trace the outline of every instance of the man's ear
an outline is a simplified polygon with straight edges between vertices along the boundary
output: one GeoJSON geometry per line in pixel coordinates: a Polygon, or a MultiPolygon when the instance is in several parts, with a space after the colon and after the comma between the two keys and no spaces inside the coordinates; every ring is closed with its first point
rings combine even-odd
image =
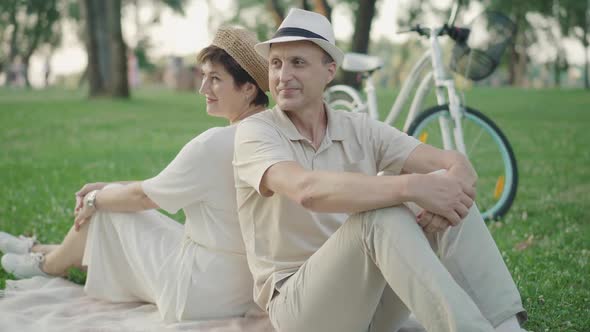
{"type": "Polygon", "coordinates": [[[333,61],[327,64],[326,64],[329,75],[327,79],[326,85],[327,85],[335,78],[337,67],[336,68],[336,63],[333,61]]]}

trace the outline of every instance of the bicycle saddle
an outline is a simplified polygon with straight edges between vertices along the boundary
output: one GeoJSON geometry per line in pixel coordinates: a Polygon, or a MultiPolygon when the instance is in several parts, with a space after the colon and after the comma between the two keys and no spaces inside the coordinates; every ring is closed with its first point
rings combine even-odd
{"type": "Polygon", "coordinates": [[[356,72],[371,72],[375,70],[380,69],[383,65],[383,61],[379,57],[375,56],[370,56],[365,54],[357,53],[346,53],[342,65],[342,69],[347,71],[356,72]]]}

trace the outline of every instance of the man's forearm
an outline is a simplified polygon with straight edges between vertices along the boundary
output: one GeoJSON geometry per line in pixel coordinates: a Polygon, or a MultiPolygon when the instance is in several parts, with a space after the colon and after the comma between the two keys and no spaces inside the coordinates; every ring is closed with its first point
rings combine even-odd
{"type": "Polygon", "coordinates": [[[300,204],[313,211],[320,212],[336,212],[353,213],[397,205],[410,200],[407,194],[408,183],[413,175],[385,176],[371,176],[357,173],[314,171],[306,173],[301,189],[300,204]]]}

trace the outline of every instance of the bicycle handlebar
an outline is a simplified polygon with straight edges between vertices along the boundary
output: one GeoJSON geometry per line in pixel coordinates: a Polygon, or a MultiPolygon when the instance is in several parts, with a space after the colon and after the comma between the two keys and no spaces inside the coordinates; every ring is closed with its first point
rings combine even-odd
{"type": "MultiPolygon", "coordinates": [[[[469,28],[463,28],[449,25],[445,23],[439,30],[438,36],[442,36],[447,35],[457,43],[465,43],[465,42],[469,36],[470,30],[469,28]]],[[[415,32],[424,37],[430,37],[431,32],[431,28],[423,27],[419,24],[417,24],[409,29],[400,31],[397,33],[402,33],[415,32]]]]}
{"type": "Polygon", "coordinates": [[[447,35],[452,39],[458,43],[465,43],[469,36],[471,30],[468,28],[462,28],[454,26],[447,26],[447,35]]]}

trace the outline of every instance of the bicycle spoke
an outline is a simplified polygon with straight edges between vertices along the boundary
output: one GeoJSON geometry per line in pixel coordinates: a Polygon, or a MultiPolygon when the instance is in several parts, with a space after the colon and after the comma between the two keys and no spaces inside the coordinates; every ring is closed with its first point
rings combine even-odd
{"type": "Polygon", "coordinates": [[[474,142],[471,146],[470,144],[470,148],[467,154],[467,156],[470,156],[473,150],[478,143],[484,133],[483,127],[479,133],[474,142]]]}

